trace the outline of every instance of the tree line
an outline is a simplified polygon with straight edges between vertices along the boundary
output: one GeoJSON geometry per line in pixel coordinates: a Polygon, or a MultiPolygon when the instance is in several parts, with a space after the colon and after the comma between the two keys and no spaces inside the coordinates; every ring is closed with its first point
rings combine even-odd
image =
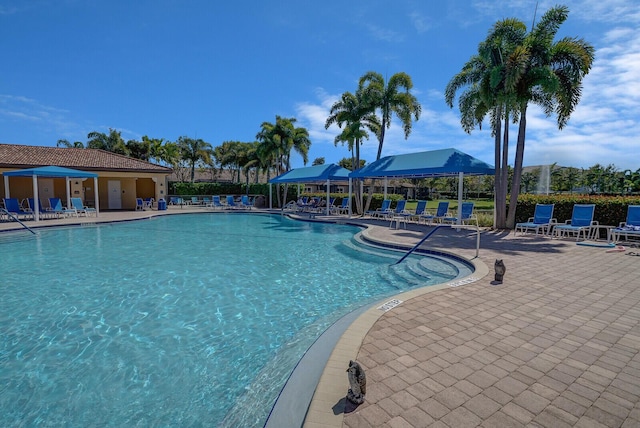
{"type": "MultiPolygon", "coordinates": [[[[531,177],[523,173],[527,107],[532,103],[541,106],[547,116],[555,115],[559,130],[565,126],[581,97],[583,79],[592,66],[595,49],[581,38],[565,37],[556,41],[555,36],[570,13],[566,6],[555,6],[545,13],[529,32],[521,20],[510,18],[496,22],[489,31],[486,39],[478,45],[478,50],[445,87],[445,102],[452,108],[457,97],[462,129],[469,133],[488,118],[494,143],[496,175],[482,183],[493,181],[496,204],[494,226],[498,228],[513,227],[519,191],[531,185],[531,177]],[[518,126],[514,168],[507,165],[510,124],[518,126]]],[[[141,141],[123,141],[118,131],[110,129],[109,134],[89,133],[86,147],[102,149],[168,165],[177,171],[187,169],[193,182],[196,165],[208,166],[214,175],[216,167],[233,169],[237,181],[243,171],[247,182],[252,170],[256,179],[259,173],[278,175],[290,169],[291,152],[299,153],[306,166],[311,143],[308,130],[296,126],[296,119],[277,116],[275,122],[263,122],[253,142],[227,141],[216,147],[200,139],[181,137],[175,142],[143,137],[141,141]]],[[[339,162],[350,169],[360,168],[365,164],[360,157],[360,147],[373,133],[378,143],[376,161],[381,158],[385,135],[394,116],[400,120],[406,140],[411,133],[413,121],[420,120],[421,106],[411,91],[413,85],[411,77],[403,72],[394,74],[387,80],[380,74],[370,70],[361,77],[354,92],[346,91],[332,106],[324,128],[336,125],[341,129],[333,143],[347,146],[351,156],[339,162]]],[[[356,213],[367,210],[374,188],[370,185],[366,204],[356,184],[356,213]]],[[[58,146],[83,147],[83,143],[60,140],[58,146]]],[[[601,179],[594,188],[607,188],[609,181],[601,179]]],[[[625,172],[630,182],[634,183],[634,174],[625,172]]],[[[570,170],[562,170],[571,177],[576,175],[570,170]]],[[[322,163],[325,159],[319,158],[312,163],[322,163]]],[[[626,189],[635,189],[633,184],[627,184],[626,189]]]]}

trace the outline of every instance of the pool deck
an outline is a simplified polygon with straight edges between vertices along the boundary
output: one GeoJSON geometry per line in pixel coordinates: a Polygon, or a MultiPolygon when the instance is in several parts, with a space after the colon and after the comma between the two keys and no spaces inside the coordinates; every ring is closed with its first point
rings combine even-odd
{"type": "MultiPolygon", "coordinates": [[[[410,292],[396,297],[402,302],[386,311],[373,308],[362,314],[343,335],[326,365],[307,414],[305,427],[519,427],[640,427],[640,258],[629,254],[640,253],[640,249],[627,247],[625,251],[609,252],[604,248],[576,245],[575,241],[491,231],[482,231],[479,257],[475,259],[475,233],[469,230],[440,229],[427,241],[429,249],[453,253],[473,261],[479,266],[470,283],[459,282],[410,292]],[[366,370],[367,390],[365,403],[355,408],[344,401],[349,384],[345,372],[350,359],[357,359],[366,370]],[[495,283],[493,276],[494,259],[503,259],[507,270],[502,284],[495,283]]],[[[365,220],[349,220],[354,223],[366,223],[370,226],[364,234],[367,238],[411,247],[424,236],[427,227],[409,224],[407,229],[389,229],[389,222],[365,220]]],[[[129,220],[157,215],[202,211],[202,208],[170,207],[168,211],[102,212],[99,218],[89,217],[41,221],[42,226],[129,220]]],[[[346,221],[344,217],[324,218],[318,215],[317,220],[346,221]]],[[[15,227],[15,223],[0,223],[0,231],[15,227]]]]}

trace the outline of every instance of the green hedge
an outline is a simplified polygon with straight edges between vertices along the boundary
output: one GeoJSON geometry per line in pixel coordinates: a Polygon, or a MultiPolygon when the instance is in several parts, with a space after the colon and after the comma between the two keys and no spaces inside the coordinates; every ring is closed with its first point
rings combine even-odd
{"type": "Polygon", "coordinates": [[[586,195],[532,195],[528,194],[519,196],[516,217],[516,222],[525,222],[528,218],[533,216],[536,203],[547,204],[551,203],[555,204],[554,209],[554,217],[559,223],[563,223],[567,220],[571,219],[574,204],[595,204],[594,220],[603,225],[608,225],[617,226],[626,219],[628,205],[640,205],[640,196],[608,196],[586,195]]]}

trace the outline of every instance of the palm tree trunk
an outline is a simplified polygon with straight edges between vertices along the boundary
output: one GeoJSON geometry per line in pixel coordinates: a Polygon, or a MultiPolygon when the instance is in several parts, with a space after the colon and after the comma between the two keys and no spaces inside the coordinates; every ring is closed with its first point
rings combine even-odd
{"type": "Polygon", "coordinates": [[[507,217],[507,227],[511,229],[515,227],[515,222],[518,196],[519,196],[522,172],[525,142],[526,124],[526,113],[527,105],[525,104],[522,108],[517,139],[513,178],[510,198],[509,209],[507,217]]]}
{"type": "MultiPolygon", "coordinates": [[[[494,205],[495,209],[494,220],[494,225],[497,229],[501,229],[505,228],[506,222],[506,183],[503,177],[503,166],[501,145],[502,131],[502,111],[500,106],[497,106],[495,113],[495,154],[495,184],[494,205]]],[[[508,123],[504,126],[508,127],[508,123]]]]}

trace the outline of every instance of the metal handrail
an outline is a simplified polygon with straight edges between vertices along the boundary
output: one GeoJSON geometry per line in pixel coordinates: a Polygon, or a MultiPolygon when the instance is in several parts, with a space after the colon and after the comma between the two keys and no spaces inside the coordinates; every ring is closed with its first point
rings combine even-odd
{"type": "Polygon", "coordinates": [[[2,212],[17,222],[30,232],[35,235],[37,233],[34,231],[18,219],[18,217],[9,212],[4,208],[0,208],[0,212],[2,212]]]}
{"type": "MultiPolygon", "coordinates": [[[[400,259],[394,264],[398,264],[405,260],[405,259],[424,243],[430,236],[434,234],[437,229],[444,227],[452,227],[450,228],[456,227],[458,228],[464,226],[472,226],[470,225],[455,224],[450,226],[448,225],[438,225],[425,236],[400,259]]],[[[479,255],[480,237],[480,230],[477,225],[475,226],[477,235],[476,242],[476,259],[479,255]]]]}

